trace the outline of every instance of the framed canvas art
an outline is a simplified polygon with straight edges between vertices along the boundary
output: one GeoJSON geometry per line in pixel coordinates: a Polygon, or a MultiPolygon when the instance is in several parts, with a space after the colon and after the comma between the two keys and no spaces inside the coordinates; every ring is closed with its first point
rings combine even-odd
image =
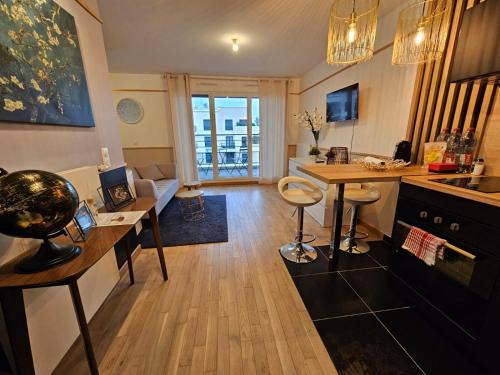
{"type": "Polygon", "coordinates": [[[19,123],[46,124],[89,127],[95,127],[74,17],[52,0],[33,0],[29,1],[9,0],[1,0],[0,5],[0,121],[19,123]]]}

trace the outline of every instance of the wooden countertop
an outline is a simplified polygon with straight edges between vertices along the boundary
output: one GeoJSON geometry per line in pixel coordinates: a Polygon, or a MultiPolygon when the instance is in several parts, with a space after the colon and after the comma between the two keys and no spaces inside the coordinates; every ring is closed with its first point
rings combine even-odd
{"type": "Polygon", "coordinates": [[[403,176],[424,175],[432,174],[427,169],[420,166],[409,166],[402,169],[388,171],[384,172],[376,171],[372,171],[355,164],[329,165],[320,164],[318,165],[300,165],[296,168],[300,171],[328,184],[349,183],[376,182],[380,182],[399,181],[403,176]]]}
{"type": "MultiPolygon", "coordinates": [[[[89,238],[84,242],[74,244],[82,248],[82,253],[70,261],[40,272],[29,274],[19,274],[15,272],[15,265],[23,258],[36,252],[38,248],[23,254],[13,259],[0,267],[0,288],[13,287],[20,287],[24,288],[57,285],[72,278],[78,277],[84,273],[102,258],[119,240],[125,236],[128,231],[135,227],[133,225],[118,225],[114,226],[95,227],[89,233],[89,238]]],[[[151,198],[137,198],[136,202],[125,207],[120,210],[121,212],[128,211],[149,211],[155,204],[155,199],[151,198]]],[[[65,244],[72,243],[71,239],[67,236],[60,236],[52,240],[56,243],[65,244]]]]}
{"type": "MultiPolygon", "coordinates": [[[[432,180],[444,178],[450,178],[471,177],[471,175],[444,174],[446,175],[409,176],[403,177],[402,182],[414,185],[444,193],[494,206],[500,207],[500,193],[485,193],[476,191],[435,182],[432,180]]],[[[484,176],[472,176],[475,177],[486,177],[484,176]]]]}

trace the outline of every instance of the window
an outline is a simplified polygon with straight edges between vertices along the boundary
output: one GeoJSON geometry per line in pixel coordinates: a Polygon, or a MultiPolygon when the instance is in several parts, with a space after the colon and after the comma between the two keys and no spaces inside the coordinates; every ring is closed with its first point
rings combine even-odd
{"type": "Polygon", "coordinates": [[[209,131],[211,130],[210,119],[203,119],[203,128],[205,131],[209,131]]]}
{"type": "Polygon", "coordinates": [[[225,140],[226,142],[226,148],[234,148],[235,146],[234,137],[232,136],[226,136],[225,140]]]}
{"type": "Polygon", "coordinates": [[[194,142],[199,180],[215,180],[229,178],[246,178],[259,176],[260,162],[260,127],[261,123],[259,98],[250,94],[231,96],[224,93],[214,94],[198,94],[192,95],[192,110],[194,142]]]}

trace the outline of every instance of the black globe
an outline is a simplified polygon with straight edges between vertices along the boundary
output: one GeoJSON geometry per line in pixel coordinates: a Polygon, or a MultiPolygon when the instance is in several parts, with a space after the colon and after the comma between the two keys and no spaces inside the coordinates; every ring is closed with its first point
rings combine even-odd
{"type": "Polygon", "coordinates": [[[0,177],[0,233],[15,237],[44,239],[62,230],[73,218],[79,204],[79,198],[75,188],[71,183],[62,177],[53,173],[37,170],[26,170],[7,174],[0,177]]]}

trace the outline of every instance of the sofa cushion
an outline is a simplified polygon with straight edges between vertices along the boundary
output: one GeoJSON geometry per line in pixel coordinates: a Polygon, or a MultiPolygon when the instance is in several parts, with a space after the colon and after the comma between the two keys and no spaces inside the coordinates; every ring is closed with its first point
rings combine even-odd
{"type": "Polygon", "coordinates": [[[147,179],[155,181],[158,180],[166,178],[164,176],[156,165],[150,165],[146,166],[136,167],[136,169],[142,179],[147,179]]]}
{"type": "Polygon", "coordinates": [[[154,181],[154,183],[158,192],[156,207],[157,214],[159,214],[162,210],[173,197],[179,188],[179,181],[175,179],[171,179],[167,180],[166,179],[162,180],[154,181]]]}
{"type": "Polygon", "coordinates": [[[172,163],[173,164],[157,164],[157,166],[158,168],[166,179],[175,179],[176,177],[176,165],[172,163]]]}
{"type": "Polygon", "coordinates": [[[177,185],[177,180],[173,179],[161,179],[163,180],[158,180],[154,181],[154,183],[158,192],[159,196],[163,194],[170,189],[173,185],[177,185]]]}

